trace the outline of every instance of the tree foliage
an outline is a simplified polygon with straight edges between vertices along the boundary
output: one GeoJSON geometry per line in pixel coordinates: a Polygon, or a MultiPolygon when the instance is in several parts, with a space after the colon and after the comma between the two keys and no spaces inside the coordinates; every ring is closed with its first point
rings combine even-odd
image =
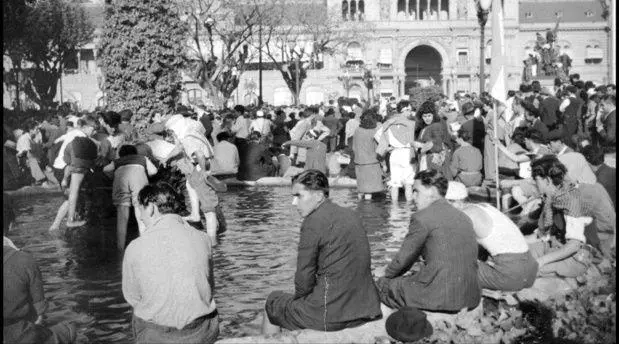
{"type": "MultiPolygon", "coordinates": [[[[28,71],[26,92],[30,98],[43,108],[50,107],[57,92],[57,86],[62,68],[68,56],[72,55],[81,46],[92,40],[94,28],[85,12],[79,5],[66,0],[55,0],[21,1],[3,1],[3,9],[7,12],[3,14],[5,33],[4,54],[10,57],[13,63],[14,69],[18,74],[23,60],[32,64],[28,71]]],[[[19,78],[14,78],[16,83],[19,78]]]]}
{"type": "MultiPolygon", "coordinates": [[[[261,48],[279,70],[285,82],[295,99],[295,103],[298,103],[299,95],[303,83],[307,77],[307,71],[322,62],[324,54],[333,55],[342,53],[350,41],[362,41],[366,39],[365,35],[371,35],[373,31],[372,25],[368,23],[354,22],[343,22],[337,9],[327,7],[326,3],[293,2],[282,0],[272,0],[271,5],[261,12],[263,26],[262,31],[263,43],[261,48]]],[[[258,43],[254,39],[254,44],[258,43]]]]}
{"type": "Polygon", "coordinates": [[[181,20],[176,2],[169,0],[119,0],[113,2],[110,15],[106,18],[101,43],[101,64],[104,77],[104,91],[107,97],[109,108],[116,110],[130,109],[136,113],[154,112],[169,113],[174,109],[179,97],[181,88],[181,70],[186,66],[185,45],[187,26],[181,20]]]}
{"type": "Polygon", "coordinates": [[[238,86],[240,77],[244,71],[250,56],[249,46],[252,36],[256,34],[260,19],[257,4],[249,2],[240,2],[232,0],[187,0],[179,2],[185,15],[189,27],[188,54],[190,61],[188,65],[188,74],[194,78],[203,88],[209,90],[216,106],[221,107],[230,97],[232,93],[238,86]]]}

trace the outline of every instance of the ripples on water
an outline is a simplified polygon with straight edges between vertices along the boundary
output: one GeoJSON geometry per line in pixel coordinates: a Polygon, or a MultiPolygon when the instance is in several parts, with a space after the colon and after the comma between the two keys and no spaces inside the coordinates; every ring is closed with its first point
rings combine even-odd
{"type": "MultiPolygon", "coordinates": [[[[50,303],[47,317],[50,324],[67,320],[74,321],[79,327],[79,343],[129,343],[132,339],[130,322],[131,309],[121,294],[121,258],[115,248],[115,220],[112,209],[95,209],[87,226],[77,229],[67,229],[63,234],[48,234],[48,229],[63,198],[59,195],[42,195],[17,198],[18,222],[10,236],[17,246],[33,254],[39,263],[45,284],[45,294],[50,303]]],[[[220,242],[214,251],[215,283],[215,297],[220,316],[220,338],[247,335],[256,330],[267,295],[276,289],[293,292],[296,255],[301,219],[291,204],[290,187],[235,189],[220,195],[228,227],[227,231],[220,235],[220,242]]],[[[392,205],[390,200],[358,201],[353,189],[331,189],[330,198],[337,204],[357,210],[361,217],[371,244],[373,270],[384,266],[398,249],[407,230],[411,209],[403,203],[392,205]]],[[[130,232],[135,235],[136,229],[131,227],[130,232]]]]}

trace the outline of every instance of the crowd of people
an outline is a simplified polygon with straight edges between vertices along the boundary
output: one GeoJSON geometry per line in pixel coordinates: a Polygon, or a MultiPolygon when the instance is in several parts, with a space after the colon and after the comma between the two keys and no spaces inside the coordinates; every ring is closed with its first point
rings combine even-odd
{"type": "MultiPolygon", "coordinates": [[[[382,99],[377,106],[342,100],[316,106],[247,108],[241,105],[217,112],[179,105],[174,114],[153,114],[137,121],[130,110],[96,112],[92,114],[63,113],[36,123],[27,120],[11,133],[5,133],[4,153],[15,152],[20,170],[28,172],[36,186],[60,185],[65,198],[49,230],[58,231],[66,217],[65,227],[78,227],[87,223],[86,201],[116,206],[117,248],[124,252],[122,292],[133,309],[133,329],[136,342],[199,343],[215,341],[219,330],[219,318],[213,296],[212,252],[226,223],[217,193],[226,190],[225,178],[253,181],[266,177],[291,177],[293,204],[303,218],[298,254],[294,294],[273,291],[266,300],[263,333],[308,328],[332,332],[381,318],[380,304],[399,310],[391,316],[418,321],[424,317],[403,315],[416,311],[454,312],[479,306],[482,289],[512,292],[531,287],[536,279],[545,276],[576,277],[585,273],[594,255],[613,255],[616,240],[615,209],[615,86],[580,81],[578,75],[572,75],[570,83],[556,84],[553,90],[534,82],[508,92],[506,104],[496,103],[488,93],[457,96],[455,102],[440,94],[417,104],[407,99],[382,99]],[[398,254],[376,276],[372,276],[369,243],[358,215],[329,201],[329,176],[355,177],[360,200],[390,190],[391,200],[397,203],[400,193],[417,208],[398,254]],[[527,237],[507,214],[492,206],[467,202],[467,188],[484,184],[501,188],[513,198],[524,217],[537,222],[537,229],[527,237]],[[126,245],[127,230],[132,208],[140,236],[126,245]],[[479,261],[479,245],[489,254],[479,261]],[[100,192],[111,188],[111,200],[100,192]]],[[[74,329],[42,329],[36,317],[42,315],[42,291],[32,294],[41,277],[31,258],[23,257],[6,236],[10,227],[5,206],[4,262],[7,279],[7,260],[14,265],[8,278],[23,287],[5,290],[4,333],[19,342],[35,333],[55,342],[67,340],[74,329]],[[7,311],[6,299],[27,300],[7,311]]],[[[410,338],[389,326],[393,321],[386,322],[392,337],[410,338]]]]}

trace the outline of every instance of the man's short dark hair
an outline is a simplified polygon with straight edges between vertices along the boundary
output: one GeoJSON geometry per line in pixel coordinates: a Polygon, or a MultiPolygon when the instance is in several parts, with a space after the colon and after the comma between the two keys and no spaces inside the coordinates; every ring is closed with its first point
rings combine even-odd
{"type": "Polygon", "coordinates": [[[169,184],[165,182],[159,182],[147,185],[141,189],[138,195],[138,203],[144,207],[152,203],[157,206],[160,213],[163,214],[178,214],[184,210],[184,203],[180,194],[176,192],[174,188],[169,184]]]}
{"type": "Polygon", "coordinates": [[[227,131],[222,131],[216,135],[216,138],[218,142],[225,141],[229,140],[231,136],[227,131]]]}
{"type": "Polygon", "coordinates": [[[527,101],[522,101],[521,104],[522,106],[529,114],[530,115],[536,118],[539,118],[541,115],[540,111],[531,103],[527,101]]]}
{"type": "Polygon", "coordinates": [[[442,197],[444,197],[446,194],[448,186],[448,181],[441,172],[434,170],[426,170],[421,172],[420,172],[415,176],[415,180],[420,180],[422,185],[426,187],[435,186],[442,197]]]}
{"type": "Polygon", "coordinates": [[[112,128],[117,129],[119,125],[121,122],[121,116],[117,113],[113,111],[107,111],[101,115],[101,117],[106,124],[112,128]]]}
{"type": "Polygon", "coordinates": [[[406,107],[410,106],[410,102],[406,100],[402,100],[397,103],[397,111],[400,112],[406,107]]]}
{"type": "Polygon", "coordinates": [[[127,145],[123,145],[119,148],[118,155],[120,157],[131,155],[137,155],[138,153],[137,148],[133,145],[125,144],[127,145]]]}
{"type": "Polygon", "coordinates": [[[522,84],[519,86],[519,90],[524,93],[529,92],[533,91],[532,90],[531,86],[526,84],[522,84]]]}
{"type": "Polygon", "coordinates": [[[461,139],[466,142],[471,143],[472,141],[472,136],[470,132],[468,130],[460,128],[457,132],[457,137],[461,139]]]}
{"type": "Polygon", "coordinates": [[[527,128],[527,129],[524,134],[524,137],[531,140],[536,143],[541,144],[545,144],[546,140],[543,135],[539,130],[531,128],[527,128]]]}
{"type": "Polygon", "coordinates": [[[31,130],[35,128],[37,124],[36,123],[34,120],[27,120],[23,122],[20,129],[22,129],[24,133],[28,133],[31,130]]]}
{"type": "Polygon", "coordinates": [[[296,175],[292,179],[292,184],[299,184],[304,186],[307,190],[318,191],[322,191],[326,198],[329,196],[329,185],[328,178],[323,172],[314,169],[310,169],[302,172],[296,175]]]}
{"type": "Polygon", "coordinates": [[[260,132],[256,131],[252,131],[249,136],[248,139],[251,141],[256,141],[260,140],[262,136],[260,132]]]}
{"type": "Polygon", "coordinates": [[[583,147],[581,151],[581,152],[589,164],[596,166],[602,165],[603,162],[604,164],[604,152],[599,148],[593,145],[588,145],[584,147],[583,147]]]}
{"type": "Polygon", "coordinates": [[[544,178],[550,178],[554,186],[559,186],[562,184],[567,173],[567,169],[558,159],[555,155],[549,154],[537,159],[533,160],[531,164],[531,173],[533,180],[537,177],[544,178]]]}

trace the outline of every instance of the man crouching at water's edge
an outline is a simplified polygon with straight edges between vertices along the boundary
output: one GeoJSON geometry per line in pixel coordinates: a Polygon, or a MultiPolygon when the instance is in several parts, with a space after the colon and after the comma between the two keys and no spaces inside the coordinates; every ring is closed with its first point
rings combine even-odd
{"type": "Polygon", "coordinates": [[[318,170],[308,170],[299,174],[292,179],[293,204],[298,210],[303,218],[300,233],[294,295],[278,291],[271,293],[267,298],[265,308],[266,314],[263,324],[263,334],[273,334],[279,332],[280,327],[290,330],[311,329],[322,331],[335,331],[358,326],[381,317],[379,296],[371,275],[369,242],[359,216],[355,212],[337,205],[328,200],[329,187],[326,175],[318,170]]]}

